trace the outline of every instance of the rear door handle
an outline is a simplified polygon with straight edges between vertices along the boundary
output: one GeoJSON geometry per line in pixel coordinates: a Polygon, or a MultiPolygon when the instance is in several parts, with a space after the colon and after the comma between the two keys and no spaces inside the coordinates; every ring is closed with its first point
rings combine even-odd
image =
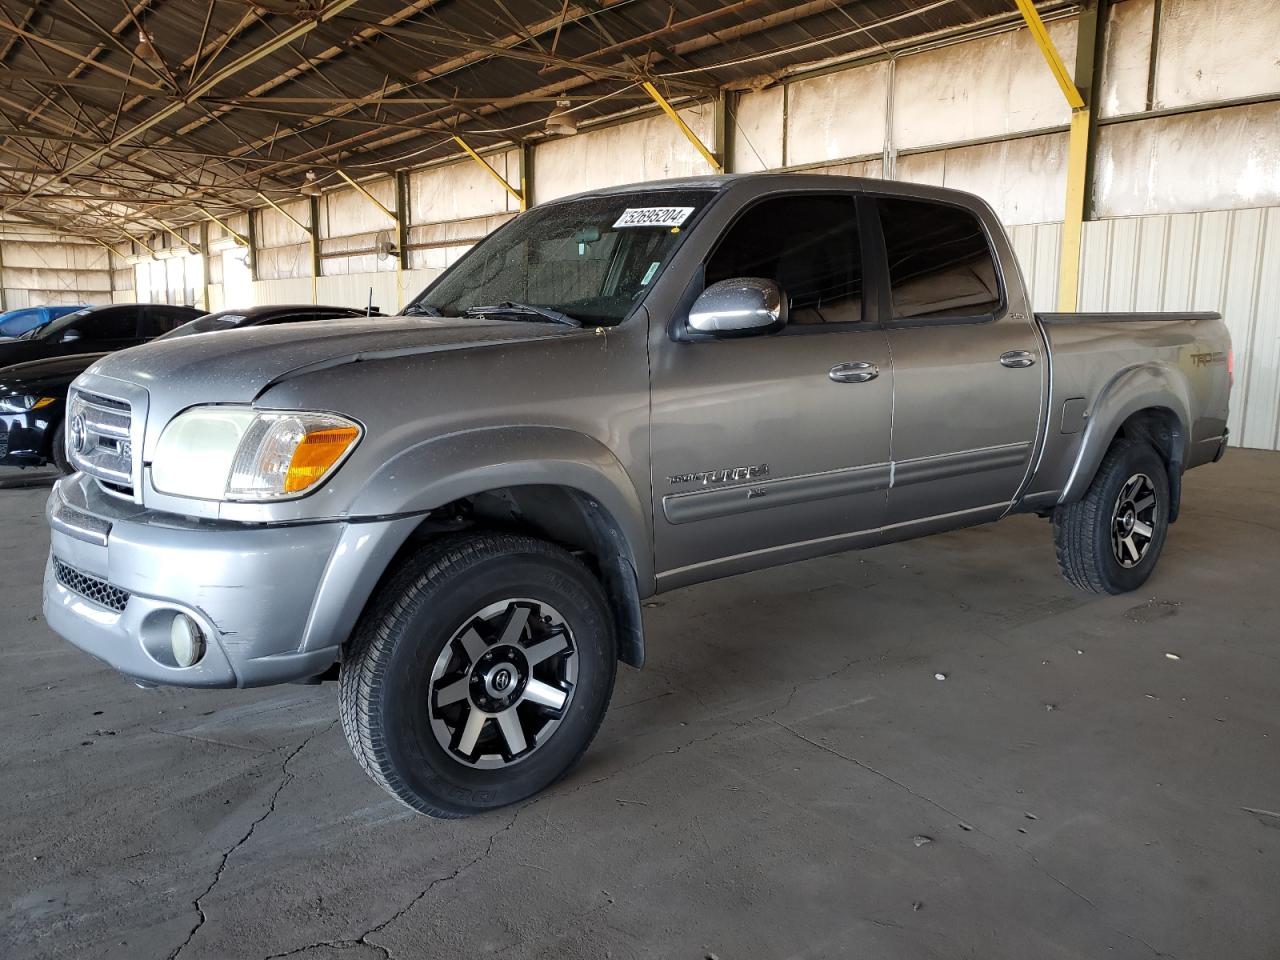
{"type": "Polygon", "coordinates": [[[1000,363],[1006,367],[1011,368],[1023,368],[1031,366],[1035,363],[1035,356],[1031,351],[1021,350],[1012,350],[1002,354],[999,358],[1000,363]]]}
{"type": "Polygon", "coordinates": [[[875,363],[865,362],[847,362],[835,365],[829,372],[829,378],[833,381],[839,383],[856,383],[869,381],[878,377],[879,370],[875,363]]]}

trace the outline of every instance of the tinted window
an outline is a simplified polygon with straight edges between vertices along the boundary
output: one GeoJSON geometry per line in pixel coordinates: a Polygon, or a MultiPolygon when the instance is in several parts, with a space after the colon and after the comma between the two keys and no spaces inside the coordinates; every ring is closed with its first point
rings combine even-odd
{"type": "Polygon", "coordinates": [[[151,319],[151,328],[154,333],[161,333],[169,331],[194,318],[195,312],[189,309],[153,305],[147,308],[151,319]]]}
{"type": "Polygon", "coordinates": [[[749,209],[727,232],[707,265],[706,284],[739,277],[757,277],[775,280],[790,301],[790,323],[832,323],[862,320],[862,270],[855,198],[851,197],[810,195],[781,197],[766,200],[749,209]]]}
{"type": "Polygon", "coordinates": [[[877,201],[884,235],[895,319],[922,318],[939,319],[990,315],[999,305],[1001,298],[997,271],[987,237],[977,218],[963,208],[914,200],[887,198],[877,201]]]}
{"type": "Polygon", "coordinates": [[[83,310],[63,316],[40,328],[35,332],[39,339],[50,340],[59,340],[67,330],[74,329],[82,339],[103,340],[117,340],[136,339],[138,308],[130,306],[112,308],[83,310]]]}

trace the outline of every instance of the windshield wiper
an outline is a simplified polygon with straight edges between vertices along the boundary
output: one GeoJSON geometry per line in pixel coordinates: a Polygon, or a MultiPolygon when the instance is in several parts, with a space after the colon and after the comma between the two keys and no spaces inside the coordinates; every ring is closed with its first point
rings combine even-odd
{"type": "Polygon", "coordinates": [[[470,307],[465,310],[466,316],[497,315],[506,314],[510,315],[537,316],[551,322],[578,327],[583,325],[581,321],[571,316],[544,306],[519,303],[511,301],[504,301],[498,304],[470,307]]]}
{"type": "Polygon", "coordinates": [[[406,316],[423,315],[433,317],[442,317],[445,315],[437,308],[425,303],[417,303],[406,306],[401,313],[406,316]]]}

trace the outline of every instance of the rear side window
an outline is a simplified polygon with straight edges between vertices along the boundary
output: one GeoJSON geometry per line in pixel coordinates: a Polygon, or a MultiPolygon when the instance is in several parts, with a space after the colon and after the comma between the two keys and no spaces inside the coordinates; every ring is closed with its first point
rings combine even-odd
{"type": "Polygon", "coordinates": [[[167,332],[194,318],[193,312],[189,310],[160,305],[152,305],[147,308],[151,318],[152,334],[167,332]]]}
{"type": "Polygon", "coordinates": [[[138,335],[138,319],[140,311],[135,307],[119,307],[92,312],[74,326],[83,337],[98,340],[125,340],[136,339],[138,335]]]}
{"type": "Polygon", "coordinates": [[[917,200],[882,198],[877,201],[886,250],[894,320],[974,318],[994,313],[1001,301],[998,273],[989,241],[977,217],[963,208],[917,200]]]}
{"type": "Polygon", "coordinates": [[[753,206],[729,228],[706,266],[706,284],[742,277],[768,278],[776,281],[790,302],[790,323],[802,325],[861,321],[863,276],[855,199],[851,196],[797,195],[771,198],[753,206]]]}

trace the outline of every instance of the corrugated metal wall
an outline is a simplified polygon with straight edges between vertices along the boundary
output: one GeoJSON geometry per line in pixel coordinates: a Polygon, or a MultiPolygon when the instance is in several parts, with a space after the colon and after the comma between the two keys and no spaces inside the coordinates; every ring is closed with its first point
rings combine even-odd
{"type": "MultiPolygon", "coordinates": [[[[1221,312],[1231,332],[1236,361],[1230,426],[1233,445],[1280,450],[1280,207],[1271,207],[1125,218],[1088,222],[1084,226],[1081,272],[1080,308],[1085,311],[1208,310],[1221,312]]],[[[1052,310],[1056,301],[1060,223],[1013,227],[1012,239],[1037,310],[1052,310]]]]}

